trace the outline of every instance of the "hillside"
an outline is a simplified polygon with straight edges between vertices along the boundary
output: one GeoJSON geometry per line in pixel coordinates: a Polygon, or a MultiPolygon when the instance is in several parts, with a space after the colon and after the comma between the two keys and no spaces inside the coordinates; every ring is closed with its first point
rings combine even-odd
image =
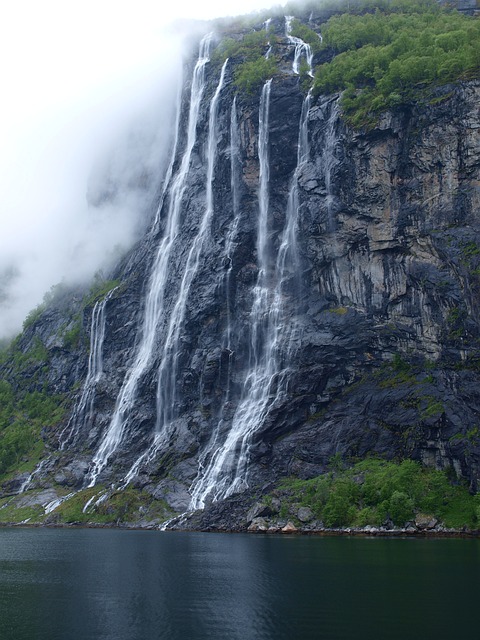
{"type": "Polygon", "coordinates": [[[480,137],[480,25],[478,17],[428,3],[395,2],[355,5],[347,11],[310,2],[293,17],[272,15],[214,24],[187,65],[185,86],[172,123],[171,159],[164,175],[158,176],[149,231],[109,274],[100,274],[88,291],[56,287],[27,319],[23,331],[0,355],[0,426],[1,522],[89,523],[156,526],[186,511],[197,512],[180,527],[244,529],[263,511],[250,508],[266,500],[276,521],[287,520],[291,503],[310,509],[320,523],[335,526],[395,524],[400,527],[423,512],[448,526],[478,528],[478,483],[480,476],[480,137]],[[372,502],[367,487],[383,483],[387,467],[391,492],[372,502]],[[411,483],[394,474],[407,467],[411,483]],[[459,507],[449,511],[444,504],[458,500],[459,507]]]}

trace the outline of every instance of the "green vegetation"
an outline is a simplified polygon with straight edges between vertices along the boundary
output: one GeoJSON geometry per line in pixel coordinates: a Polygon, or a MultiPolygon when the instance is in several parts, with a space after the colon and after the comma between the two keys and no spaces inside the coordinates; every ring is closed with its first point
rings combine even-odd
{"type": "Polygon", "coordinates": [[[417,100],[423,89],[464,78],[477,76],[480,68],[480,20],[441,8],[434,0],[420,3],[402,2],[385,3],[382,9],[377,8],[375,12],[355,15],[351,12],[331,17],[322,29],[323,42],[322,47],[332,49],[336,54],[332,61],[320,66],[315,75],[314,90],[317,94],[343,90],[341,104],[347,118],[353,125],[361,126],[370,124],[382,110],[417,100]]]}
{"type": "Polygon", "coordinates": [[[413,460],[405,460],[399,463],[370,458],[354,464],[351,468],[337,470],[310,480],[289,479],[282,484],[278,492],[283,500],[283,512],[287,512],[289,502],[309,507],[320,520],[328,527],[364,526],[369,525],[378,526],[390,520],[397,526],[402,526],[422,514],[435,518],[452,528],[478,528],[480,524],[480,494],[472,496],[464,485],[450,483],[446,472],[423,467],[413,460]]]}
{"type": "Polygon", "coordinates": [[[150,494],[129,487],[122,491],[115,492],[99,504],[95,506],[91,505],[84,514],[83,510],[86,502],[95,495],[101,496],[101,490],[98,486],[80,492],[61,504],[54,512],[55,518],[58,522],[69,523],[84,523],[117,524],[125,522],[136,522],[143,519],[145,520],[162,522],[172,516],[173,512],[164,501],[155,499],[150,494]]]}
{"type": "Polygon", "coordinates": [[[41,303],[28,314],[23,324],[23,330],[25,330],[36,322],[44,311],[56,300],[57,300],[66,292],[67,288],[64,283],[59,283],[52,286],[49,291],[46,292],[41,303]]]}
{"type": "Polygon", "coordinates": [[[82,310],[100,300],[120,284],[118,280],[105,280],[100,273],[96,278],[90,290],[76,306],[74,316],[69,305],[72,296],[63,284],[53,286],[44,297],[42,304],[31,312],[24,323],[24,329],[30,329],[29,334],[18,337],[0,351],[0,365],[2,369],[3,378],[0,382],[0,477],[5,480],[13,470],[20,471],[30,471],[42,456],[44,446],[42,436],[42,431],[53,428],[62,421],[66,408],[66,397],[49,393],[44,379],[50,363],[50,354],[34,325],[44,311],[55,302],[64,305],[63,296],[67,302],[65,308],[71,318],[57,331],[66,349],[74,349],[78,347],[82,338],[82,310]]]}
{"type": "Polygon", "coordinates": [[[217,48],[212,57],[212,62],[222,64],[226,58],[232,58],[237,63],[234,72],[234,83],[239,93],[245,96],[252,96],[264,83],[268,79],[277,73],[277,63],[274,57],[265,58],[265,54],[270,43],[273,47],[275,40],[274,33],[263,30],[246,33],[239,41],[229,38],[224,39],[217,48]]]}
{"type": "Polygon", "coordinates": [[[29,327],[33,325],[40,317],[47,307],[47,303],[43,302],[29,312],[23,323],[23,329],[24,331],[29,327]]]}
{"type": "Polygon", "coordinates": [[[475,241],[461,243],[460,247],[461,255],[461,262],[468,270],[470,275],[475,276],[480,276],[480,248],[475,241]]]}
{"type": "Polygon", "coordinates": [[[120,286],[120,280],[105,280],[97,275],[89,291],[85,296],[82,303],[83,308],[93,306],[97,301],[101,300],[114,289],[120,286]]]}
{"type": "Polygon", "coordinates": [[[250,96],[270,78],[276,73],[276,64],[275,60],[271,58],[267,59],[263,57],[259,57],[254,60],[246,61],[235,70],[234,79],[237,89],[246,96],[250,96]]]}
{"type": "Polygon", "coordinates": [[[396,386],[405,384],[412,385],[417,384],[417,380],[416,373],[413,366],[408,362],[402,358],[399,354],[395,354],[392,361],[384,363],[375,375],[380,379],[379,387],[384,389],[398,387],[396,386]]]}
{"type": "Polygon", "coordinates": [[[49,353],[37,335],[31,342],[29,349],[21,351],[18,339],[12,342],[0,356],[0,364],[4,364],[8,372],[8,379],[0,379],[0,476],[5,476],[13,467],[17,470],[31,469],[43,452],[42,429],[53,427],[61,421],[65,410],[63,397],[49,394],[37,383],[39,376],[48,364],[49,353]]]}
{"type": "MultiPolygon", "coordinates": [[[[98,486],[77,492],[63,502],[51,514],[45,515],[42,505],[25,506],[25,496],[22,495],[0,499],[0,524],[7,523],[19,523],[27,520],[31,523],[39,523],[90,524],[109,525],[143,521],[160,524],[175,514],[165,501],[156,499],[144,491],[128,487],[125,491],[114,492],[95,506],[95,499],[86,512],[82,511],[90,498],[99,498],[104,495],[105,488],[98,486]]],[[[28,498],[35,498],[36,491],[28,492],[28,498]]],[[[60,491],[60,495],[66,496],[66,489],[60,491]]]]}
{"type": "Polygon", "coordinates": [[[328,310],[330,313],[334,313],[337,315],[345,315],[348,311],[347,307],[344,307],[341,306],[337,307],[333,307],[328,310]]]}
{"type": "Polygon", "coordinates": [[[44,510],[40,505],[32,506],[17,506],[15,501],[8,497],[0,500],[0,523],[4,524],[7,523],[18,523],[27,521],[40,522],[43,518],[44,510]]]}
{"type": "Polygon", "coordinates": [[[56,424],[62,419],[64,412],[60,397],[52,397],[39,391],[20,393],[15,393],[13,387],[9,382],[2,380],[0,384],[0,475],[4,475],[11,467],[18,467],[22,461],[27,462],[31,458],[38,459],[43,449],[41,438],[41,430],[46,427],[50,427],[56,424]]]}
{"type": "Polygon", "coordinates": [[[462,339],[466,334],[465,323],[468,316],[467,310],[464,308],[455,306],[450,309],[447,316],[448,336],[449,339],[454,341],[462,339]]]}
{"type": "Polygon", "coordinates": [[[321,50],[322,46],[322,42],[317,33],[309,27],[301,22],[297,19],[293,19],[291,23],[291,35],[295,37],[299,38],[305,42],[310,45],[313,53],[316,53],[321,50]]]}
{"type": "Polygon", "coordinates": [[[79,317],[72,328],[66,331],[63,335],[63,341],[65,346],[69,349],[74,349],[79,346],[81,335],[81,322],[79,317]]]}

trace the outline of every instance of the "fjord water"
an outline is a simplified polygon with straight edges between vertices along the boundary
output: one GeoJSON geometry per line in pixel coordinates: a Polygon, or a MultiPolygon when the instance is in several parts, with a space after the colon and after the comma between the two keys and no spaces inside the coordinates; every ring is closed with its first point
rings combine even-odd
{"type": "Polygon", "coordinates": [[[0,529],[0,637],[4,640],[206,640],[306,640],[428,638],[445,639],[477,636],[477,588],[480,575],[480,540],[322,538],[139,531],[94,530],[0,529]]]}

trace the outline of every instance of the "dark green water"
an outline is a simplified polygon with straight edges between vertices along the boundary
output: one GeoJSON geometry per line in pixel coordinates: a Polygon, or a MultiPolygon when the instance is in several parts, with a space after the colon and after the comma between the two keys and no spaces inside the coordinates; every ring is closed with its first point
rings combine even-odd
{"type": "Polygon", "coordinates": [[[322,538],[103,530],[0,529],[0,640],[155,640],[209,640],[400,639],[415,638],[436,639],[479,638],[480,540],[449,540],[322,538]]]}

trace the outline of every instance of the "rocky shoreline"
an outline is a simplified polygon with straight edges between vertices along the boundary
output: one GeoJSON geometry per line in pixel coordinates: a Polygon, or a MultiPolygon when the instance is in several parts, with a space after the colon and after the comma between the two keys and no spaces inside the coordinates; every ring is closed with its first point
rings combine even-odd
{"type": "Polygon", "coordinates": [[[108,524],[91,522],[87,523],[81,522],[61,523],[57,522],[31,523],[19,522],[1,523],[0,528],[17,528],[84,529],[109,529],[170,532],[213,533],[238,534],[306,536],[331,537],[393,537],[450,538],[480,538],[480,529],[471,530],[466,528],[462,529],[450,529],[441,525],[428,529],[414,526],[389,528],[369,526],[363,527],[329,528],[320,526],[298,527],[289,520],[286,524],[276,526],[270,525],[266,528],[258,523],[254,523],[254,527],[225,529],[226,528],[209,527],[202,529],[194,529],[177,525],[164,529],[163,524],[153,523],[130,523],[108,524]]]}

